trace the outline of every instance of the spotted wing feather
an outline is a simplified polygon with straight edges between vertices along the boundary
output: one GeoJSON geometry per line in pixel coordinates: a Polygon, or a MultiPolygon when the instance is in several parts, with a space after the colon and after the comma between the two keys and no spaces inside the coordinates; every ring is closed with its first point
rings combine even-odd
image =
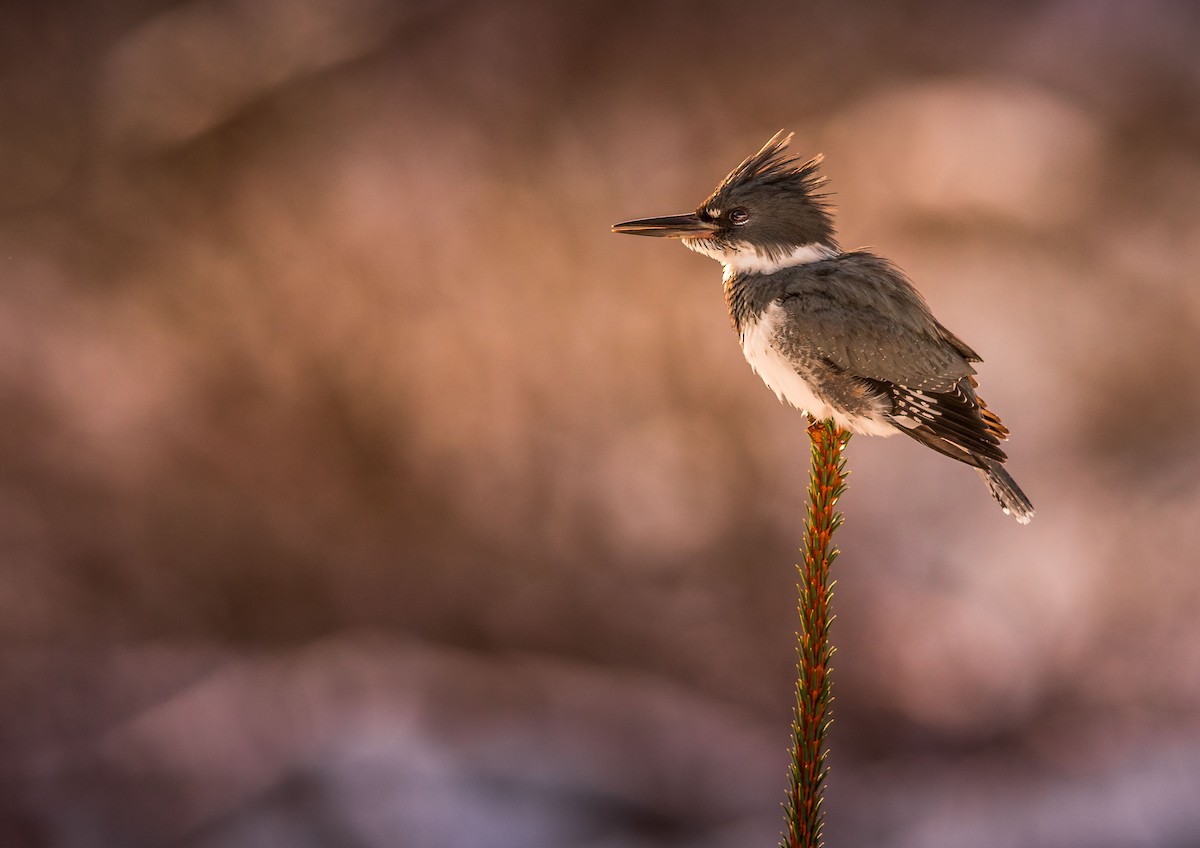
{"type": "Polygon", "coordinates": [[[917,291],[897,268],[875,255],[860,251],[790,269],[782,303],[788,314],[790,330],[818,356],[850,374],[936,392],[951,391],[961,379],[976,373],[970,363],[981,358],[935,319],[917,291]]]}
{"type": "Polygon", "coordinates": [[[901,272],[885,260],[861,251],[791,269],[781,302],[788,315],[785,344],[811,358],[819,358],[846,378],[864,382],[890,405],[889,418],[903,432],[940,452],[978,468],[1007,459],[999,445],[1007,436],[1007,429],[976,395],[973,362],[981,360],[977,353],[941,325],[932,315],[923,300],[901,272]]]}
{"type": "Polygon", "coordinates": [[[995,416],[986,410],[976,396],[972,378],[963,378],[948,392],[925,391],[893,384],[888,389],[893,401],[893,419],[903,431],[932,448],[969,464],[979,466],[983,459],[1003,463],[1008,458],[999,445],[1008,432],[995,416]]]}

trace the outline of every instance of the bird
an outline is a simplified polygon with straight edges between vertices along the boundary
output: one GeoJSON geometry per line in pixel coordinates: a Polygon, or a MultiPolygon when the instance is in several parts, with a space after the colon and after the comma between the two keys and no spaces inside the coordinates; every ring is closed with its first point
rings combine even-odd
{"type": "Polygon", "coordinates": [[[611,226],[614,233],[680,239],[686,248],[722,263],[724,300],[747,362],[780,400],[800,410],[813,422],[829,419],[850,432],[884,437],[902,433],[935,451],[974,468],[1004,512],[1026,525],[1035,513],[1030,500],[1003,467],[1008,457],[1000,446],[1010,433],[977,393],[977,352],[934,318],[923,297],[897,265],[867,249],[842,250],[837,241],[830,195],[821,191],[827,179],[819,173],[823,156],[803,160],[787,150],[794,134],[781,131],[729,173],[693,213],[628,221],[611,226]]]}

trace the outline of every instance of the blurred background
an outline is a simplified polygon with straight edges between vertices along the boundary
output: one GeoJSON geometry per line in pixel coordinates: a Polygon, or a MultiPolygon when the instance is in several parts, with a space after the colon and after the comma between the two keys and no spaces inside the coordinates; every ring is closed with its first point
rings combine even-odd
{"type": "Polygon", "coordinates": [[[809,450],[802,416],[780,405],[744,362],[720,299],[720,267],[673,244],[611,235],[613,221],[692,210],[722,176],[781,127],[796,131],[796,154],[825,153],[843,245],[870,245],[906,268],[943,322],[983,354],[982,393],[1012,430],[1009,467],[1039,508],[1028,528],[1002,515],[974,473],[907,440],[853,439],[836,600],[836,697],[826,837],[832,846],[1200,847],[1200,216],[1200,6],[1165,0],[799,3],[309,0],[67,1],[0,6],[0,844],[7,847],[744,846],[774,845],[782,824],[793,669],[794,586],[809,450]]]}

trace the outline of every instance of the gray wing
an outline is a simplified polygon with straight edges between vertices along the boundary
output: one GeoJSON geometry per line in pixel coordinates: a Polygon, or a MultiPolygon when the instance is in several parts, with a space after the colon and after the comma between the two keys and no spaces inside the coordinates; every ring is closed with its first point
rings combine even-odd
{"type": "Polygon", "coordinates": [[[932,315],[923,300],[900,270],[880,257],[860,251],[790,269],[780,302],[788,317],[781,330],[786,346],[827,362],[850,374],[923,390],[948,391],[963,378],[976,373],[970,362],[981,360],[975,352],[945,328],[932,315]]]}

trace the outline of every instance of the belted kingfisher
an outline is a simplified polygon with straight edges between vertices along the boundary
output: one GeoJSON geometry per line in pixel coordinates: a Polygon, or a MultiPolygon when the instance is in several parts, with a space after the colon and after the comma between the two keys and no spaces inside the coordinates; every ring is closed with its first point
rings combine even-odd
{"type": "Polygon", "coordinates": [[[976,394],[976,352],[936,320],[919,293],[895,264],[866,250],[844,251],[837,245],[828,195],[817,192],[826,180],[817,174],[822,156],[802,162],[785,151],[793,135],[780,132],[730,173],[694,213],[614,224],[612,232],[681,239],[685,247],[723,263],[724,298],[747,361],[776,395],[814,420],[830,419],[852,432],[889,437],[899,431],[943,454],[975,468],[1005,512],[1024,525],[1034,516],[1034,507],[1002,465],[1008,458],[1000,446],[1009,431],[976,394]]]}

